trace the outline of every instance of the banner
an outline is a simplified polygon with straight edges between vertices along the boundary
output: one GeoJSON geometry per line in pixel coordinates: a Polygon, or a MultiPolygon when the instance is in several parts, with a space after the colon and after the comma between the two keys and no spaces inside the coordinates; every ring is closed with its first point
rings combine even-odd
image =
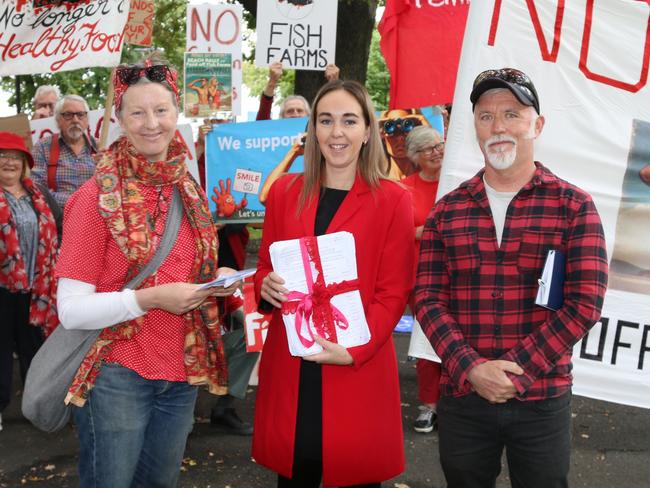
{"type": "Polygon", "coordinates": [[[241,114],[242,60],[242,35],[241,26],[244,25],[242,7],[235,4],[207,4],[187,5],[186,35],[186,51],[198,53],[229,53],[231,57],[232,68],[231,93],[232,116],[241,114]]]}
{"type": "Polygon", "coordinates": [[[213,117],[219,112],[232,112],[232,106],[231,87],[232,71],[231,54],[225,53],[196,53],[186,52],[184,66],[185,77],[184,90],[184,113],[186,117],[213,117]]]}
{"type": "Polygon", "coordinates": [[[128,44],[146,47],[151,46],[152,42],[154,14],[155,8],[153,0],[130,0],[130,10],[126,27],[125,28],[125,40],[128,44]]]}
{"type": "Polygon", "coordinates": [[[257,0],[257,22],[256,26],[257,38],[255,54],[255,65],[264,67],[276,62],[282,62],[284,68],[307,70],[325,70],[326,66],[335,62],[336,35],[338,3],[330,0],[257,0]]]}
{"type": "MultiPolygon", "coordinates": [[[[177,134],[188,150],[188,155],[186,163],[188,170],[197,181],[200,181],[199,177],[197,159],[195,146],[193,142],[193,134],[191,124],[179,124],[177,127],[177,134]]],[[[59,133],[59,129],[56,123],[55,116],[46,118],[28,121],[31,131],[31,145],[35,144],[42,138],[59,133]]],[[[99,140],[103,123],[104,111],[103,109],[89,111],[88,116],[89,127],[88,125],[87,135],[99,140]]],[[[122,133],[121,128],[114,113],[113,112],[110,121],[109,135],[107,141],[108,146],[117,139],[122,133]]]]}
{"type": "Polygon", "coordinates": [[[111,67],[119,64],[124,36],[124,28],[129,14],[129,0],[98,0],[80,3],[73,2],[54,7],[33,7],[29,4],[18,3],[14,0],[0,0],[0,76],[57,72],[88,67],[111,67]]]}
{"type": "Polygon", "coordinates": [[[390,108],[401,107],[416,107],[434,104],[445,104],[451,102],[454,88],[461,47],[470,0],[387,0],[385,10],[378,28],[381,35],[380,46],[391,76],[390,93],[390,108]]]}
{"type": "Polygon", "coordinates": [[[295,118],[231,124],[223,124],[213,125],[213,129],[206,137],[206,188],[213,217],[217,223],[243,223],[262,222],[264,218],[264,203],[271,185],[279,177],[287,172],[300,173],[303,169],[303,143],[302,138],[307,122],[307,118],[295,118]]]}
{"type": "Polygon", "coordinates": [[[601,320],[574,349],[575,394],[614,402],[650,408],[650,266],[648,248],[650,221],[650,180],[646,166],[650,163],[650,94],[647,86],[650,55],[650,5],[647,1],[621,0],[577,0],[550,2],[484,0],[471,5],[463,47],[438,196],[443,195],[471,176],[485,164],[476,140],[469,97],[474,77],[484,69],[507,67],[519,68],[531,77],[539,94],[542,115],[546,118],[545,128],[536,143],[535,157],[560,177],[588,191],[594,199],[603,222],[611,265],[610,280],[601,320]]]}

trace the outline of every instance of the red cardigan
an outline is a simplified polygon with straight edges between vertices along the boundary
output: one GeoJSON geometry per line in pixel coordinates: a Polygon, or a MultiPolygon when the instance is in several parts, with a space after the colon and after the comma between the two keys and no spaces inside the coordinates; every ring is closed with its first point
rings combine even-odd
{"type": "MultiPolygon", "coordinates": [[[[336,486],[367,483],[390,479],[404,471],[403,438],[397,364],[391,333],[404,310],[411,283],[414,255],[413,244],[414,236],[412,204],[408,191],[393,181],[382,180],[379,188],[373,190],[358,177],[330,223],[327,232],[348,231],[354,234],[361,296],[372,337],[368,344],[348,349],[355,362],[350,366],[323,365],[322,369],[323,389],[323,484],[336,486]]],[[[280,312],[275,309],[261,360],[255,415],[253,457],[259,463],[287,477],[291,477],[297,412],[300,359],[290,355],[284,326],[280,312]]],[[[301,177],[292,185],[295,175],[287,175],[273,184],[267,201],[263,235],[255,283],[258,303],[262,280],[272,269],[268,249],[272,242],[313,235],[317,202],[311,201],[297,217],[296,206],[303,181],[301,177]]]]}

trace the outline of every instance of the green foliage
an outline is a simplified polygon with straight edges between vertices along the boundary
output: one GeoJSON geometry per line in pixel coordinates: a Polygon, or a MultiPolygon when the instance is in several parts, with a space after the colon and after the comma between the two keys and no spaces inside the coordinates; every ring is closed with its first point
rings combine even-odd
{"type": "MultiPolygon", "coordinates": [[[[125,44],[122,55],[122,62],[134,62],[152,49],[160,50],[168,61],[179,69],[179,82],[182,83],[183,54],[185,49],[186,0],[155,0],[156,12],[155,16],[152,48],[142,48],[125,44]]],[[[91,109],[104,107],[111,70],[106,68],[86,68],[56,74],[24,75],[19,77],[20,82],[22,111],[31,115],[31,102],[37,87],[44,84],[51,84],[59,86],[63,94],[78,94],[87,100],[91,109]]],[[[379,48],[379,35],[375,28],[373,33],[369,59],[366,85],[378,110],[387,108],[390,78],[379,48]]],[[[262,92],[268,79],[268,69],[255,67],[252,59],[245,59],[243,69],[243,81],[254,97],[262,92]]],[[[295,71],[287,70],[280,81],[278,99],[282,98],[294,92],[295,71]]],[[[1,77],[0,88],[12,94],[8,101],[12,105],[16,105],[15,88],[15,77],[1,77]]],[[[244,17],[249,26],[254,28],[255,18],[252,11],[246,11],[244,17]]],[[[253,0],[243,1],[244,6],[254,8],[253,0]]]]}
{"type": "Polygon", "coordinates": [[[370,46],[366,86],[373,102],[377,110],[385,110],[388,108],[389,98],[390,76],[379,46],[380,36],[375,28],[372,34],[372,40],[370,46]]]}
{"type": "MultiPolygon", "coordinates": [[[[253,60],[246,60],[243,64],[243,82],[249,89],[252,97],[259,96],[267,85],[269,69],[265,67],[260,68],[255,66],[253,60]]],[[[276,96],[278,100],[294,93],[295,70],[284,70],[283,75],[278,84],[278,88],[276,88],[276,96]]]]}

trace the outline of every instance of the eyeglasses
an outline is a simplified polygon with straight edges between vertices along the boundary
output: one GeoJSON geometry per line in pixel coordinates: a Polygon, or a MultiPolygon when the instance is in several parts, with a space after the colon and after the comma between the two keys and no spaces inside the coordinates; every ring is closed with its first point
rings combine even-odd
{"type": "Polygon", "coordinates": [[[165,65],[153,65],[155,66],[143,67],[125,67],[117,69],[116,73],[121,83],[128,85],[134,85],[140,78],[145,77],[151,81],[161,83],[167,80],[167,75],[170,71],[169,67],[165,65]]]}
{"type": "Polygon", "coordinates": [[[383,132],[388,135],[394,135],[398,133],[404,133],[406,134],[412,131],[415,126],[420,125],[420,121],[416,118],[398,118],[396,119],[392,119],[386,120],[383,124],[383,132]]]}
{"type": "Polygon", "coordinates": [[[35,104],[35,109],[46,108],[53,109],[55,104],[53,103],[38,102],[36,103],[35,104]]]}
{"type": "Polygon", "coordinates": [[[60,115],[67,121],[73,120],[74,116],[81,120],[85,119],[86,118],[88,113],[85,111],[82,111],[78,112],[62,112],[60,115]]]}
{"type": "Polygon", "coordinates": [[[23,160],[23,155],[20,153],[16,153],[0,152],[0,161],[5,162],[13,161],[18,162],[22,162],[23,160]]]}
{"type": "Polygon", "coordinates": [[[443,152],[445,146],[444,142],[441,142],[437,144],[436,145],[424,148],[416,151],[416,153],[421,154],[427,155],[427,156],[432,154],[435,152],[443,152]]]}

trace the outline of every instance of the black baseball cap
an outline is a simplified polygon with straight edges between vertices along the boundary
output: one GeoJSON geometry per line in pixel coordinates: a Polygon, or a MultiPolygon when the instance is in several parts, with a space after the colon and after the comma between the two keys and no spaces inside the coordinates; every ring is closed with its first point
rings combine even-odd
{"type": "Polygon", "coordinates": [[[519,70],[512,68],[503,68],[499,69],[492,69],[484,71],[478,75],[474,81],[470,99],[473,111],[475,105],[483,93],[491,89],[498,88],[506,88],[524,105],[534,107],[537,113],[540,114],[539,98],[536,90],[531,80],[526,74],[519,70]]]}

